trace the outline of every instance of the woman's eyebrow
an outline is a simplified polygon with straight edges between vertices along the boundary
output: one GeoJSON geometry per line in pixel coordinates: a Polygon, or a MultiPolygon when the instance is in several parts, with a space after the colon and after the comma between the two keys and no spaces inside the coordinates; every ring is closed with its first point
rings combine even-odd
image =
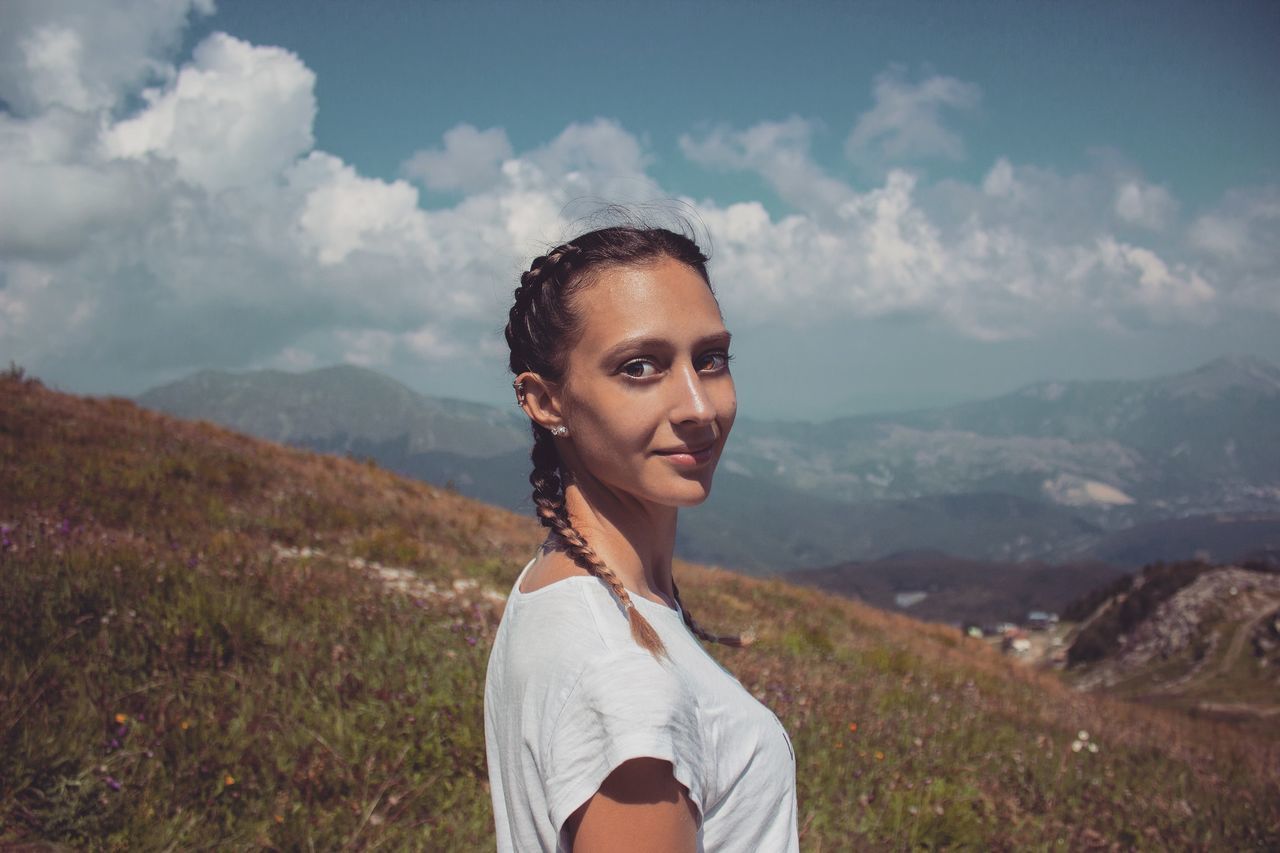
{"type": "MultiPolygon", "coordinates": [[[[667,351],[675,348],[669,338],[651,335],[641,335],[625,339],[606,350],[601,360],[606,363],[610,363],[630,353],[646,350],[667,351]]],[[[694,349],[700,349],[713,345],[728,346],[732,335],[726,330],[721,330],[703,336],[696,340],[694,349]]]]}

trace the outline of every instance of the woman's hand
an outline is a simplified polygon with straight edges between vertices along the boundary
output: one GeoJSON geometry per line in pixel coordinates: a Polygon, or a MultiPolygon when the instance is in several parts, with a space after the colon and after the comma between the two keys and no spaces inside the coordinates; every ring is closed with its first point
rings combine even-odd
{"type": "Polygon", "coordinates": [[[569,817],[565,826],[573,853],[652,853],[658,851],[677,853],[697,853],[697,809],[688,797],[686,788],[674,779],[672,763],[656,758],[638,758],[623,763],[608,776],[597,792],[569,817]]]}

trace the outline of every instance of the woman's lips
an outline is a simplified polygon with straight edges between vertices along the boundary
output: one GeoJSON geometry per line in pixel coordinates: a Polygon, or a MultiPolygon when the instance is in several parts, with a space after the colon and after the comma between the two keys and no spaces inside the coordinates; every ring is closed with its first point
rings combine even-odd
{"type": "Polygon", "coordinates": [[[658,451],[658,455],[662,456],[678,466],[683,467],[696,467],[704,464],[712,459],[715,445],[713,441],[704,447],[697,449],[688,449],[684,448],[674,450],[658,451]]]}

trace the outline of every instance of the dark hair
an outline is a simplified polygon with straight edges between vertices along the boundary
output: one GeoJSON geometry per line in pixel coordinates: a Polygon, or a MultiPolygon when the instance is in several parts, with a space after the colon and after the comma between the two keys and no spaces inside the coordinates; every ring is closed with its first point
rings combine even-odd
{"type": "MultiPolygon", "coordinates": [[[[509,366],[515,376],[530,371],[556,382],[563,377],[567,355],[580,330],[582,319],[573,312],[572,296],[608,268],[644,266],[669,257],[692,268],[711,287],[706,268],[708,258],[691,238],[666,229],[623,225],[592,230],[535,258],[517,286],[505,333],[510,350],[509,366]]],[[[650,624],[632,603],[630,595],[615,574],[607,567],[572,524],[565,503],[561,461],[550,431],[531,421],[534,444],[531,452],[533,500],[538,518],[555,535],[557,547],[562,547],[582,568],[607,584],[628,616],[634,640],[657,657],[666,654],[664,645],[650,624]]],[[[673,578],[673,590],[688,629],[703,640],[737,646],[745,643],[741,637],[714,635],[698,625],[683,604],[673,578]]]]}

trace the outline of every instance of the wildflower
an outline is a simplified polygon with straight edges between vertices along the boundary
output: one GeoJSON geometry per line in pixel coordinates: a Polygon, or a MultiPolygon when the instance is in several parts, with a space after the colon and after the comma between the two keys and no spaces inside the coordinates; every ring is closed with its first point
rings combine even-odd
{"type": "Polygon", "coordinates": [[[181,721],[180,726],[181,730],[185,731],[189,729],[190,725],[191,725],[189,721],[185,719],[181,721]]]}
{"type": "Polygon", "coordinates": [[[1084,745],[1082,741],[1078,739],[1072,741],[1071,747],[1072,751],[1077,753],[1080,752],[1084,745]]]}
{"type": "Polygon", "coordinates": [[[275,814],[274,819],[277,824],[283,823],[284,819],[283,815],[279,814],[275,814]]]}
{"type": "Polygon", "coordinates": [[[224,784],[229,787],[237,783],[235,779],[230,773],[226,773],[224,777],[224,784]]]}
{"type": "Polygon", "coordinates": [[[126,714],[122,713],[116,713],[114,718],[116,723],[120,724],[124,724],[128,718],[126,714]]]}
{"type": "Polygon", "coordinates": [[[1092,742],[1088,744],[1088,751],[1095,754],[1100,750],[1096,742],[1092,742]]]}
{"type": "Polygon", "coordinates": [[[848,726],[849,732],[856,732],[859,725],[855,722],[851,722],[848,726]]]}
{"type": "Polygon", "coordinates": [[[104,778],[104,783],[114,791],[121,791],[122,785],[118,780],[109,775],[104,778]]]}
{"type": "Polygon", "coordinates": [[[875,757],[877,761],[881,761],[885,760],[885,754],[881,751],[875,751],[875,757]]]}
{"type": "Polygon", "coordinates": [[[1085,730],[1080,730],[1077,735],[1077,739],[1081,741],[1089,741],[1089,733],[1085,730]]]}

